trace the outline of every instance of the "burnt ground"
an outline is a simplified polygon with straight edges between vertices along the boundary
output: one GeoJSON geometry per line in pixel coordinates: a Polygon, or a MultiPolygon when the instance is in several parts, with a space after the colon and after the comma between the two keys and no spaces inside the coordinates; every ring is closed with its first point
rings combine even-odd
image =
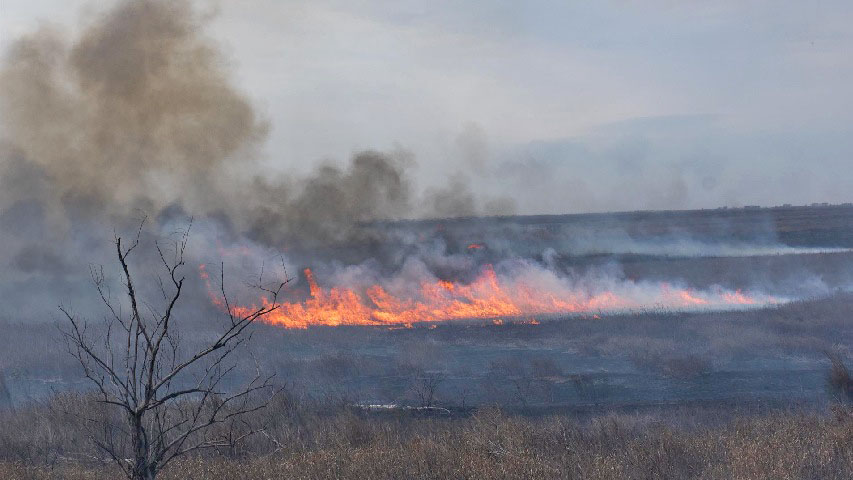
{"type": "MultiPolygon", "coordinates": [[[[520,238],[535,239],[513,247],[542,252],[542,247],[557,246],[556,262],[564,268],[580,270],[615,263],[628,279],[675,280],[692,287],[765,288],[781,295],[815,291],[814,295],[780,306],[732,312],[673,312],[657,309],[606,316],[539,317],[537,326],[524,319],[504,319],[503,326],[482,320],[390,329],[386,327],[316,327],[304,331],[259,325],[251,354],[292,389],[305,395],[352,404],[440,405],[460,410],[476,405],[497,405],[531,411],[586,411],[601,408],[640,409],[663,405],[779,406],[826,403],[839,395],[828,386],[829,352],[849,362],[853,356],[853,293],[853,253],[841,252],[786,255],[718,256],[655,255],[628,252],[575,254],[552,241],[564,231],[617,232],[636,242],[677,236],[704,244],[746,242],[794,247],[853,248],[853,208],[840,206],[718,210],[440,220],[396,223],[393,227],[420,230],[442,236],[450,249],[464,250],[467,242],[495,238],[494,231],[512,232],[520,238]]],[[[0,361],[8,394],[5,402],[19,405],[67,388],[83,388],[77,369],[58,342],[54,324],[7,317],[0,340],[0,361]]],[[[209,311],[188,320],[184,338],[188,345],[203,340],[209,311]]],[[[477,253],[485,263],[507,252],[494,246],[477,253]]],[[[254,368],[247,351],[240,367],[254,368]]]]}

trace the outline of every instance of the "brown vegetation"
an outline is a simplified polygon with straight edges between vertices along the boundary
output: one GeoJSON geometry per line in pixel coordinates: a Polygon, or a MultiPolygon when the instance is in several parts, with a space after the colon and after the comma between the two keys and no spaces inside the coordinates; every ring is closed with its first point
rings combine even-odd
{"type": "MultiPolygon", "coordinates": [[[[692,423],[692,417],[718,414],[706,411],[674,411],[658,414],[604,414],[585,419],[562,415],[533,418],[507,414],[495,409],[482,409],[467,417],[432,417],[410,412],[367,413],[349,408],[301,404],[282,394],[266,413],[269,428],[234,449],[210,451],[176,460],[158,478],[176,479],[265,478],[322,479],[473,478],[525,478],[646,479],[650,478],[755,479],[853,479],[853,410],[838,406],[832,415],[784,412],[742,416],[698,426],[692,423]]],[[[112,479],[119,473],[114,466],[96,459],[96,452],[85,450],[75,439],[79,435],[50,404],[3,416],[0,432],[0,477],[8,479],[112,479]]],[[[64,396],[53,402],[77,402],[80,397],[64,396]]]]}

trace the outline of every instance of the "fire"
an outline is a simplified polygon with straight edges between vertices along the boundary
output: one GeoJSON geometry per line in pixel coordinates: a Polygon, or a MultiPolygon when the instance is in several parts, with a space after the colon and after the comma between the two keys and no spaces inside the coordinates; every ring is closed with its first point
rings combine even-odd
{"type": "MultiPolygon", "coordinates": [[[[402,326],[410,329],[414,323],[467,319],[487,319],[500,326],[505,318],[532,317],[536,315],[551,315],[640,310],[653,306],[676,310],[711,308],[730,308],[779,302],[771,297],[754,298],[740,291],[717,290],[700,292],[689,289],[676,288],[664,283],[657,285],[651,299],[648,294],[638,295],[628,288],[624,294],[613,291],[589,292],[573,288],[542,289],[518,279],[501,280],[491,265],[487,265],[472,283],[465,284],[439,280],[423,281],[412,296],[394,295],[380,285],[373,285],[360,292],[353,289],[341,287],[322,288],[309,268],[303,271],[309,287],[309,297],[303,301],[279,303],[278,308],[262,318],[265,322],[290,328],[306,328],[311,326],[370,325],[402,326]]],[[[231,307],[234,315],[245,315],[261,307],[271,306],[266,298],[261,298],[257,304],[231,307]]],[[[224,302],[211,292],[214,303],[222,309],[224,302]]],[[[199,274],[208,282],[207,273],[202,266],[199,274]]],[[[634,282],[626,281],[628,286],[636,286],[634,282]]],[[[528,323],[535,325],[540,322],[533,320],[528,323]]],[[[592,318],[600,318],[597,313],[592,318]]]]}
{"type": "Polygon", "coordinates": [[[476,250],[483,249],[485,246],[482,244],[476,243],[472,243],[467,246],[468,251],[469,250],[476,250]]]}
{"type": "Polygon", "coordinates": [[[733,292],[725,292],[723,295],[727,302],[733,303],[737,303],[745,305],[754,305],[758,303],[754,298],[752,298],[745,294],[741,290],[737,290],[733,292]]]}

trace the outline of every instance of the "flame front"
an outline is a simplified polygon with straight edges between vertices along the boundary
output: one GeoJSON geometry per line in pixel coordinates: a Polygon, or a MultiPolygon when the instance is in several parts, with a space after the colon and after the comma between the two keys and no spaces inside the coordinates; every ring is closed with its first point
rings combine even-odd
{"type": "MultiPolygon", "coordinates": [[[[641,295],[630,288],[618,289],[620,293],[608,290],[590,293],[581,289],[552,289],[539,288],[519,280],[502,282],[491,265],[487,265],[472,283],[464,284],[438,280],[421,282],[415,295],[408,297],[393,295],[380,285],[369,286],[362,293],[350,288],[334,287],[327,289],[320,287],[310,269],[303,271],[309,286],[310,297],[301,302],[281,302],[275,310],[263,317],[265,322],[290,328],[306,328],[310,326],[369,325],[409,326],[418,322],[436,322],[465,319],[488,319],[497,324],[502,323],[502,318],[529,318],[525,323],[536,325],[535,315],[550,315],[613,312],[658,308],[674,310],[717,309],[746,307],[780,302],[776,298],[764,296],[757,298],[740,291],[725,290],[720,288],[709,291],[675,288],[665,283],[657,284],[650,295],[646,288],[641,295]]],[[[257,304],[232,307],[231,313],[238,316],[245,315],[262,307],[271,307],[268,299],[262,297],[257,304]]],[[[223,307],[224,303],[211,290],[211,298],[217,306],[223,307]]],[[[202,267],[199,272],[207,282],[207,274],[202,267]]],[[[638,287],[634,283],[625,281],[629,287],[638,287]]]]}

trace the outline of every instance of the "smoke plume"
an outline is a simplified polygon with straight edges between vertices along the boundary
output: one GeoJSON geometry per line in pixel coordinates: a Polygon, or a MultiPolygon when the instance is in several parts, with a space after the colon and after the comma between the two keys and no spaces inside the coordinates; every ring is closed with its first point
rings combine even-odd
{"type": "Polygon", "coordinates": [[[211,208],[210,202],[228,191],[227,174],[240,164],[251,161],[252,153],[265,136],[267,125],[256,114],[246,97],[230,84],[224,62],[210,40],[202,35],[202,24],[185,1],[144,0],[121,3],[84,30],[79,37],[68,41],[61,33],[46,27],[17,41],[8,51],[0,78],[3,131],[8,153],[4,155],[4,170],[30,169],[29,179],[41,181],[39,185],[17,185],[45,203],[53,215],[72,207],[121,214],[135,207],[156,211],[179,200],[191,209],[211,208]],[[11,155],[20,158],[14,164],[5,159],[11,155]]]}
{"type": "MultiPolygon", "coordinates": [[[[246,95],[232,85],[227,61],[204,31],[205,21],[186,0],[137,0],[121,2],[72,38],[55,29],[43,28],[16,41],[7,53],[0,74],[0,105],[2,130],[0,210],[26,200],[38,203],[53,226],[63,226],[72,218],[105,216],[122,218],[139,209],[155,215],[167,208],[191,215],[211,215],[225,218],[230,226],[261,241],[279,245],[285,242],[335,242],[353,235],[355,225],[367,220],[400,218],[415,213],[410,171],[415,162],[405,153],[368,151],[355,154],[346,168],[324,163],[305,179],[264,172],[256,159],[270,126],[256,112],[246,95]]],[[[471,193],[467,202],[434,200],[438,207],[423,212],[451,216],[475,214],[471,193]]],[[[465,185],[454,179],[453,190],[466,191],[465,185]]]]}

